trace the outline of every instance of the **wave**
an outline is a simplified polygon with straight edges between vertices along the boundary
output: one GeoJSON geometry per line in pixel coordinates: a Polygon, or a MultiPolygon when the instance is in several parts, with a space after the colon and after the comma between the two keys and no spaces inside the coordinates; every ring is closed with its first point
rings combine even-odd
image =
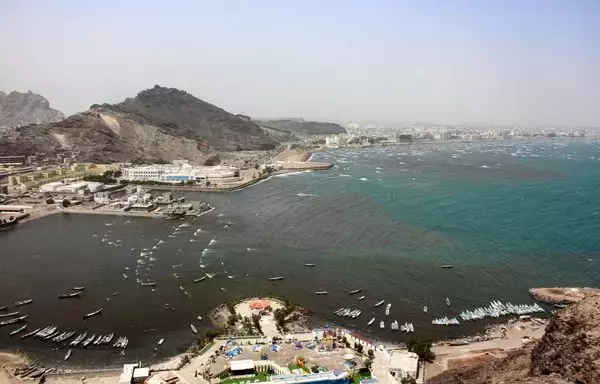
{"type": "Polygon", "coordinates": [[[364,181],[368,181],[369,179],[363,177],[358,180],[364,181]]]}
{"type": "Polygon", "coordinates": [[[351,175],[347,174],[339,174],[340,177],[351,177],[351,175]]]}
{"type": "Polygon", "coordinates": [[[302,171],[297,171],[291,172],[275,175],[272,177],[289,177],[289,176],[301,174],[308,173],[312,172],[312,170],[304,170],[302,171]]]}
{"type": "Polygon", "coordinates": [[[296,196],[303,197],[314,197],[318,196],[318,194],[308,193],[297,193],[296,196]]]}

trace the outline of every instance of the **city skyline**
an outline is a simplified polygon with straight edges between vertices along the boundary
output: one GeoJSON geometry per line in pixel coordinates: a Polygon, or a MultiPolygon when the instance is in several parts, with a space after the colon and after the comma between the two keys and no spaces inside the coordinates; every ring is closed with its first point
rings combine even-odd
{"type": "Polygon", "coordinates": [[[350,122],[398,123],[420,121],[441,124],[473,124],[588,127],[600,125],[600,74],[595,70],[600,64],[600,28],[595,22],[600,14],[599,4],[584,0],[566,3],[557,1],[501,2],[440,4],[436,2],[308,2],[285,4],[269,1],[252,2],[186,3],[177,7],[156,2],[85,4],[70,1],[36,4],[27,1],[3,3],[0,15],[0,31],[11,38],[0,42],[4,60],[0,64],[0,91],[33,91],[48,98],[52,106],[70,115],[87,109],[93,103],[117,103],[155,84],[179,88],[231,112],[255,117],[276,116],[350,122]]]}

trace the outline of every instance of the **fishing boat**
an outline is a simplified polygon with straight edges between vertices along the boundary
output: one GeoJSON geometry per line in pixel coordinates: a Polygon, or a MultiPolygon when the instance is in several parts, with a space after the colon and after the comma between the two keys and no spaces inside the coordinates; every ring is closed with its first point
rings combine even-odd
{"type": "Polygon", "coordinates": [[[27,338],[36,334],[37,333],[42,329],[40,328],[37,329],[31,332],[25,334],[21,336],[23,340],[24,339],[27,338]]]}
{"type": "Polygon", "coordinates": [[[59,299],[73,298],[78,297],[83,293],[80,291],[76,292],[67,294],[61,294],[57,297],[59,297],[59,299]]]}
{"type": "Polygon", "coordinates": [[[382,305],[385,301],[386,300],[382,300],[374,304],[374,307],[378,307],[382,305]]]}
{"type": "Polygon", "coordinates": [[[350,291],[349,294],[352,295],[360,292],[362,290],[360,289],[355,289],[357,290],[350,291]]]}
{"type": "Polygon", "coordinates": [[[18,317],[11,319],[5,320],[0,322],[0,326],[4,326],[8,325],[13,324],[24,321],[28,316],[29,315],[23,315],[25,316],[18,317]]]}
{"type": "Polygon", "coordinates": [[[449,308],[450,304],[450,300],[447,296],[446,300],[446,304],[449,308]]]}
{"type": "Polygon", "coordinates": [[[16,307],[29,304],[33,302],[33,300],[32,299],[28,299],[26,300],[15,302],[15,305],[16,307]]]}
{"type": "Polygon", "coordinates": [[[7,306],[2,306],[1,308],[0,306],[0,311],[7,310],[7,306]]]}
{"type": "Polygon", "coordinates": [[[357,300],[364,300],[366,296],[361,296],[357,298],[359,299],[357,300]]]}
{"type": "Polygon", "coordinates": [[[156,286],[156,282],[140,282],[139,284],[142,286],[150,286],[152,287],[156,286]]]}
{"type": "Polygon", "coordinates": [[[303,265],[305,265],[305,267],[313,267],[317,266],[315,264],[307,263],[303,265]]]}
{"type": "Polygon", "coordinates": [[[385,324],[384,321],[380,321],[380,327],[381,329],[385,328],[385,324]]]}
{"type": "Polygon", "coordinates": [[[196,334],[197,334],[198,331],[197,331],[196,327],[192,324],[190,324],[190,327],[193,333],[196,334]]]}
{"type": "Polygon", "coordinates": [[[366,324],[369,325],[370,325],[374,323],[375,319],[375,317],[374,317],[366,324]]]}
{"type": "Polygon", "coordinates": [[[283,276],[280,276],[276,277],[271,277],[267,279],[270,281],[279,281],[284,279],[284,277],[283,276]]]}
{"type": "Polygon", "coordinates": [[[164,340],[164,338],[161,338],[158,342],[157,346],[158,344],[159,346],[163,344],[164,340]]]}
{"type": "Polygon", "coordinates": [[[83,341],[82,343],[82,347],[86,347],[95,339],[96,335],[93,335],[83,341]]]}
{"type": "Polygon", "coordinates": [[[441,268],[446,269],[454,268],[453,267],[453,265],[449,264],[445,265],[442,265],[441,268]]]}
{"type": "Polygon", "coordinates": [[[20,312],[16,311],[17,312],[13,312],[4,314],[0,314],[0,318],[9,317],[11,317],[16,316],[20,314],[20,312]]]}
{"type": "Polygon", "coordinates": [[[204,274],[210,279],[212,279],[215,275],[216,274],[209,273],[204,274]]]}
{"type": "Polygon", "coordinates": [[[318,291],[314,293],[317,295],[325,295],[329,292],[325,291],[318,291]]]}
{"type": "Polygon", "coordinates": [[[75,347],[78,345],[86,338],[87,334],[88,333],[84,332],[76,337],[76,338],[69,343],[69,345],[75,347]]]}
{"type": "Polygon", "coordinates": [[[206,279],[206,276],[203,276],[203,277],[193,280],[193,283],[197,283],[202,281],[206,279]]]}
{"type": "Polygon", "coordinates": [[[81,291],[85,290],[85,287],[81,286],[78,286],[71,288],[76,291],[81,291]]]}
{"type": "Polygon", "coordinates": [[[26,324],[21,327],[13,331],[9,334],[11,337],[23,331],[27,328],[27,324],[26,324]]]}
{"type": "Polygon", "coordinates": [[[65,361],[69,359],[72,353],[72,351],[73,350],[69,349],[64,357],[64,359],[65,361]]]}
{"type": "Polygon", "coordinates": [[[426,306],[423,307],[423,312],[426,313],[427,313],[428,309],[428,307],[426,306]]]}
{"type": "Polygon", "coordinates": [[[103,308],[101,308],[95,311],[84,315],[83,318],[86,319],[90,317],[92,317],[98,315],[102,312],[103,308]]]}

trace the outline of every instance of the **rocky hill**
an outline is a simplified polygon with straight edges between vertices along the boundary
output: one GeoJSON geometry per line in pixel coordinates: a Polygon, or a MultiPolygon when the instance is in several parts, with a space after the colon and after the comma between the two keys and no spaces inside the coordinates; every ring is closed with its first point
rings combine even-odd
{"type": "Polygon", "coordinates": [[[15,129],[10,137],[0,138],[0,155],[45,153],[50,154],[62,151],[74,152],[78,161],[105,162],[165,162],[182,158],[198,163],[220,151],[253,150],[273,149],[277,143],[265,134],[259,126],[251,121],[241,118],[178,89],[156,86],[115,105],[105,104],[92,106],[88,111],[74,115],[58,123],[31,125],[15,129]]]}
{"type": "Polygon", "coordinates": [[[600,383],[600,294],[591,293],[579,302],[556,314],[551,320],[542,338],[538,341],[508,354],[508,356],[498,361],[483,363],[469,367],[447,371],[427,381],[427,384],[498,384],[503,383],[526,384],[557,384],[576,383],[587,384],[600,383]]]}
{"type": "Polygon", "coordinates": [[[322,135],[341,134],[346,133],[346,130],[338,124],[323,122],[305,121],[301,119],[287,119],[283,120],[261,120],[256,122],[264,127],[281,131],[287,131],[295,135],[305,136],[314,135],[322,135]]]}
{"type": "Polygon", "coordinates": [[[39,124],[56,122],[62,120],[66,117],[59,111],[51,108],[47,99],[40,95],[30,91],[26,93],[21,93],[14,91],[8,94],[0,91],[0,128],[8,128],[22,126],[32,124],[39,124]]]}

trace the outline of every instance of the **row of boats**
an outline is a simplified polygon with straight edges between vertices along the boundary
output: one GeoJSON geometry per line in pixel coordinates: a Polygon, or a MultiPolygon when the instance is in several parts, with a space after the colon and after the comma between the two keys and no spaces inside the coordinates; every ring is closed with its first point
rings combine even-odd
{"type": "MultiPolygon", "coordinates": [[[[27,333],[21,336],[22,339],[33,337],[43,340],[49,340],[55,343],[62,343],[73,337],[77,333],[74,331],[68,331],[60,332],[57,326],[48,326],[44,328],[39,328],[33,331],[27,333]]],[[[114,338],[114,333],[108,334],[94,334],[88,337],[88,333],[83,331],[67,344],[72,347],[80,346],[84,348],[90,345],[98,346],[110,344],[114,338]]],[[[119,337],[113,345],[114,348],[120,348],[125,349],[128,344],[128,339],[125,337],[119,337]]],[[[25,330],[27,325],[24,326],[10,333],[11,337],[25,330]]]]}
{"type": "Polygon", "coordinates": [[[532,305],[524,304],[515,305],[509,302],[508,303],[504,303],[494,300],[491,301],[489,306],[480,307],[473,310],[465,310],[460,313],[460,316],[463,321],[471,321],[483,319],[488,317],[493,318],[497,318],[501,316],[512,315],[525,315],[544,312],[544,309],[536,303],[532,305]]]}
{"type": "Polygon", "coordinates": [[[340,309],[334,312],[337,316],[344,317],[348,317],[353,319],[359,317],[362,313],[362,311],[358,309],[342,308],[340,308],[340,309]]]}
{"type": "Polygon", "coordinates": [[[460,324],[458,319],[455,317],[450,318],[446,317],[442,317],[444,318],[439,318],[432,320],[432,324],[437,325],[443,325],[447,326],[452,325],[458,325],[460,324]]]}
{"type": "Polygon", "coordinates": [[[414,333],[414,327],[412,323],[405,322],[404,324],[399,326],[399,324],[396,319],[391,324],[391,330],[400,330],[401,332],[410,333],[414,333]]]}

